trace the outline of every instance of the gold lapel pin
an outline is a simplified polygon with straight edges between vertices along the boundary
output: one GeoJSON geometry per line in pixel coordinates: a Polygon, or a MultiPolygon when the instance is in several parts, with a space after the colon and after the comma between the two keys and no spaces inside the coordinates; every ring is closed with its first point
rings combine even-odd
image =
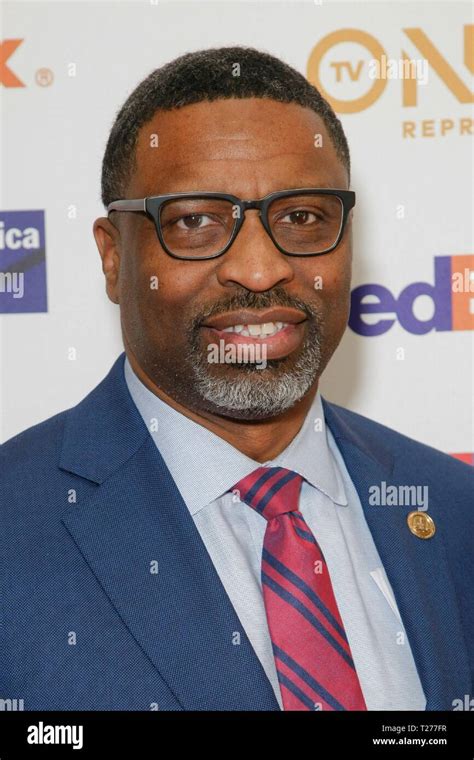
{"type": "Polygon", "coordinates": [[[434,521],[426,512],[414,511],[408,514],[407,519],[407,523],[410,530],[416,537],[423,539],[429,539],[435,534],[436,528],[434,521]]]}

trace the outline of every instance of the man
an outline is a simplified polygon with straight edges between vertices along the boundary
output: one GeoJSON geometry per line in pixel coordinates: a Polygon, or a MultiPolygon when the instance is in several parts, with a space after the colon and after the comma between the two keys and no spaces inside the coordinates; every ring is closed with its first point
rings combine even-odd
{"type": "Polygon", "coordinates": [[[241,46],[186,54],[150,74],[130,96],[116,117],[103,160],[102,198],[108,214],[93,223],[110,300],[119,305],[125,350],[104,380],[79,405],[11,439],[1,450],[3,640],[0,697],[24,699],[25,709],[194,710],[448,710],[472,691],[473,645],[472,470],[465,464],[321,398],[318,380],[344,334],[349,314],[354,194],[350,189],[349,150],[340,122],[318,92],[297,72],[268,54],[241,46]],[[405,496],[387,506],[373,495],[384,491],[405,496]]]}

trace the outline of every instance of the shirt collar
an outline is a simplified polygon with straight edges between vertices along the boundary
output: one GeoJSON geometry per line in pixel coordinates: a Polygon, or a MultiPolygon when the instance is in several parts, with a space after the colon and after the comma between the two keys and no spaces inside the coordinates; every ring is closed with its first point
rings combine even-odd
{"type": "MultiPolygon", "coordinates": [[[[125,358],[124,373],[129,392],[182,496],[192,515],[230,490],[244,477],[262,464],[250,458],[220,437],[176,410],[149,390],[134,373],[127,358],[125,358]]],[[[341,475],[328,444],[328,429],[326,425],[319,389],[300,430],[283,452],[263,465],[282,466],[297,472],[313,486],[322,492],[338,505],[344,506],[348,504],[341,475]]]]}

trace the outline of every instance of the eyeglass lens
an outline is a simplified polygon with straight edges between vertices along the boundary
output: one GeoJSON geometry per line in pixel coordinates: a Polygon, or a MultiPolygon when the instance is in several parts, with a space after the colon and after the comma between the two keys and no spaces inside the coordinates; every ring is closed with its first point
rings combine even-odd
{"type": "MultiPolygon", "coordinates": [[[[229,200],[193,197],[168,201],[160,208],[160,222],[163,239],[168,250],[176,256],[193,257],[211,256],[226,248],[240,214],[240,208],[229,200]]],[[[268,207],[268,220],[275,242],[288,253],[311,254],[322,252],[333,246],[339,236],[343,215],[343,203],[337,195],[314,194],[287,196],[274,199],[268,207]]]]}

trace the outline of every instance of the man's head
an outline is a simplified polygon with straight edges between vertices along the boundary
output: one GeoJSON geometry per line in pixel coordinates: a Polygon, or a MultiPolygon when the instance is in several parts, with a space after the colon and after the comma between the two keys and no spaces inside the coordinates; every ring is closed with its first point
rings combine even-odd
{"type": "MultiPolygon", "coordinates": [[[[120,305],[124,344],[130,360],[157,387],[180,404],[198,413],[208,413],[244,420],[255,420],[283,414],[316,387],[319,377],[342,337],[348,319],[351,266],[350,218],[338,247],[321,256],[291,257],[281,252],[262,226],[258,210],[247,210],[238,236],[224,255],[206,260],[179,260],[168,255],[160,244],[153,221],[144,214],[112,212],[109,219],[97,219],[93,229],[102,258],[109,298],[120,305]],[[211,346],[235,347],[245,339],[228,330],[229,325],[251,325],[264,321],[266,335],[247,338],[246,343],[266,349],[266,365],[237,358],[234,351],[220,352],[221,361],[211,361],[211,346]],[[288,327],[272,327],[271,323],[288,323],[288,327]]],[[[118,199],[136,199],[177,192],[218,192],[232,194],[242,199],[258,199],[275,191],[299,188],[348,189],[350,172],[349,149],[340,123],[327,102],[303,76],[273,56],[249,48],[233,47],[189,53],[153,72],[133,92],[119,112],[109,138],[103,162],[102,197],[105,206],[118,199]]],[[[318,219],[303,205],[284,224],[314,224],[318,219]]],[[[186,217],[185,228],[216,222],[210,217],[186,217]]]]}

